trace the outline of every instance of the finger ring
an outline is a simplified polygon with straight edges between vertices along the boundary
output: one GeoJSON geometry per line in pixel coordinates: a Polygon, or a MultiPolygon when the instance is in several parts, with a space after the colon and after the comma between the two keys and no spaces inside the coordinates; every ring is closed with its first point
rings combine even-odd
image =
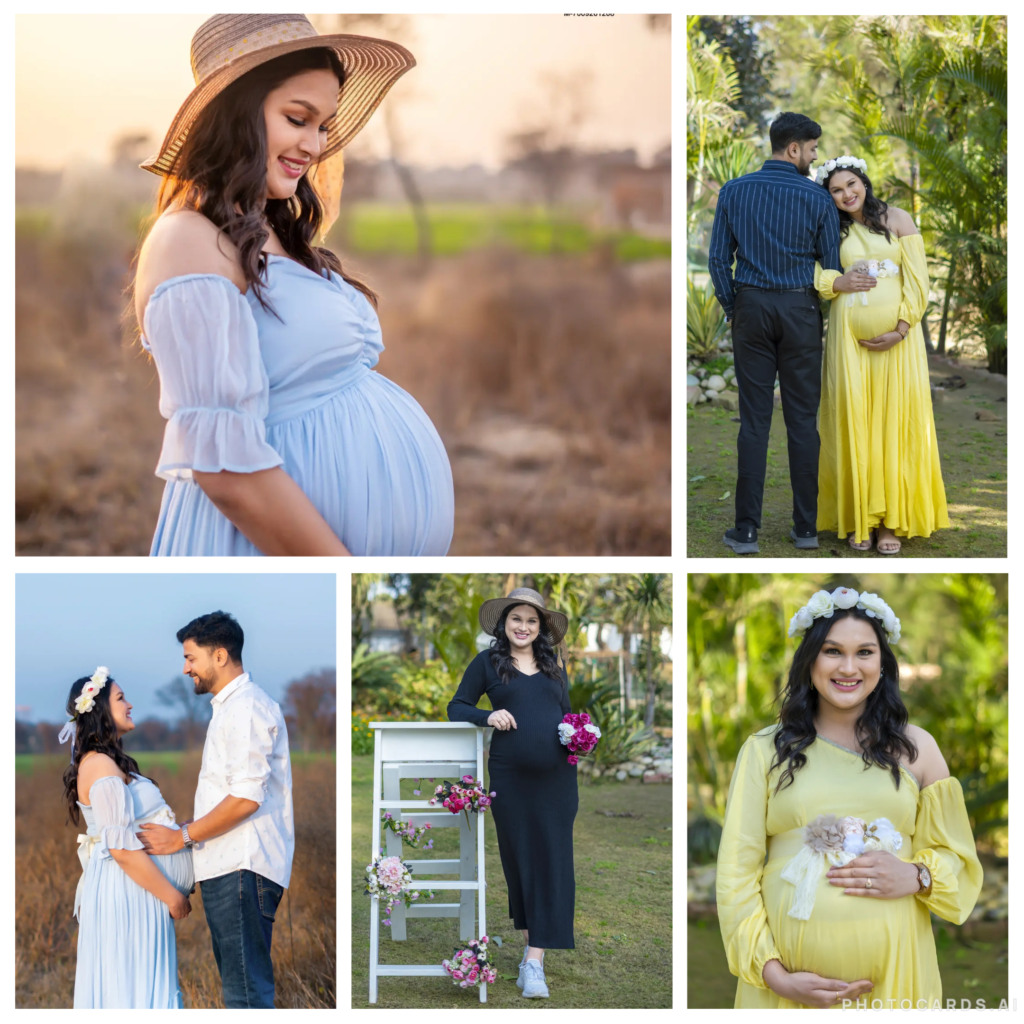
{"type": "Polygon", "coordinates": [[[865,887],[869,889],[872,888],[872,882],[870,878],[866,881],[865,887]]]}

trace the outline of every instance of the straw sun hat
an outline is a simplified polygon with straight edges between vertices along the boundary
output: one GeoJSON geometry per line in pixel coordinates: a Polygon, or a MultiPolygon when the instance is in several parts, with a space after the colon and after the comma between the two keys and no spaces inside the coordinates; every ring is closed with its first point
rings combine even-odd
{"type": "Polygon", "coordinates": [[[511,591],[506,597],[491,599],[483,603],[479,612],[479,621],[485,632],[494,636],[501,615],[506,608],[525,604],[534,607],[544,615],[548,628],[548,635],[552,646],[557,647],[564,637],[568,628],[568,617],[560,611],[546,609],[542,595],[531,588],[518,588],[511,591]]]}
{"type": "Polygon", "coordinates": [[[339,92],[337,115],[331,124],[321,162],[342,149],[365,125],[392,85],[416,63],[411,53],[399,44],[384,40],[348,34],[319,34],[303,14],[216,14],[203,23],[192,38],[191,61],[196,86],[178,110],[157,154],[139,166],[158,175],[174,175],[179,154],[189,131],[204,108],[229,85],[259,65],[289,52],[320,47],[333,49],[343,67],[345,80],[339,92]]]}

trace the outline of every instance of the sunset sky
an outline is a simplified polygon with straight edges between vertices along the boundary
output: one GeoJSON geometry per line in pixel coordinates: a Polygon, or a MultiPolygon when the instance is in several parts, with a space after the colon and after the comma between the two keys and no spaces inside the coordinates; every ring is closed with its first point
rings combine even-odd
{"type": "MultiPolygon", "coordinates": [[[[413,52],[419,64],[396,84],[385,103],[393,103],[409,161],[431,167],[479,162],[495,168],[504,161],[504,140],[549,101],[542,82],[547,74],[590,73],[589,114],[577,137],[583,147],[636,147],[644,160],[670,141],[670,33],[651,33],[642,15],[618,15],[608,18],[572,18],[561,15],[408,15],[408,30],[396,38],[413,52]]],[[[189,63],[189,47],[193,31],[210,15],[59,15],[16,15],[16,164],[23,167],[60,168],[73,158],[106,161],[112,140],[131,130],[148,132],[156,143],[163,138],[171,118],[194,84],[189,63]]],[[[386,155],[380,111],[356,141],[365,154],[386,155]]]]}

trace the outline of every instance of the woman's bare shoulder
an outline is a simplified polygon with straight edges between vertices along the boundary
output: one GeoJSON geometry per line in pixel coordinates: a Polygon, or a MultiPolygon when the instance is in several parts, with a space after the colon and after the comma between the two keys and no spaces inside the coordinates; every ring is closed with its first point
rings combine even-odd
{"type": "Polygon", "coordinates": [[[247,286],[234,245],[219,228],[199,212],[190,210],[164,211],[152,226],[140,252],[136,276],[136,308],[140,323],[150,296],[160,284],[173,278],[193,274],[212,274],[222,276],[229,280],[244,294],[247,286]]]}
{"type": "Polygon", "coordinates": [[[908,738],[912,740],[917,749],[917,756],[915,760],[906,762],[906,765],[919,780],[923,788],[938,780],[948,777],[950,773],[937,742],[931,734],[919,726],[908,724],[905,731],[908,738]]]}
{"type": "Polygon", "coordinates": [[[900,237],[918,233],[917,227],[911,215],[902,209],[889,205],[885,213],[885,217],[888,227],[900,237]]]}

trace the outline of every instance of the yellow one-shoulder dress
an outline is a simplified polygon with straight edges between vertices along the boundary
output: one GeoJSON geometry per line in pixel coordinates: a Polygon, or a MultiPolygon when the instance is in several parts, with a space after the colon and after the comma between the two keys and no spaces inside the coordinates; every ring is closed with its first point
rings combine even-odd
{"type": "Polygon", "coordinates": [[[816,267],[815,283],[821,297],[831,301],[824,357],[819,425],[820,435],[818,529],[836,531],[842,539],[852,532],[859,543],[882,523],[900,537],[928,536],[949,524],[932,408],[927,357],[920,321],[927,307],[928,275],[923,242],[919,234],[887,239],[854,222],[839,251],[845,269],[859,260],[888,260],[898,268],[896,276],[880,277],[873,289],[864,293],[835,293],[830,286],[840,272],[816,267]],[[885,352],[873,352],[857,343],[894,330],[901,319],[911,325],[906,338],[885,352]]]}
{"type": "Polygon", "coordinates": [[[870,978],[875,990],[865,998],[871,1006],[886,1008],[940,1008],[942,989],[929,913],[958,924],[965,922],[977,900],[983,877],[959,782],[950,776],[921,789],[912,772],[901,766],[898,790],[891,773],[875,766],[866,767],[859,754],[819,737],[804,751],[808,759],[791,784],[775,795],[780,768],[768,773],[774,754],[774,725],[750,737],[740,750],[730,787],[717,867],[717,909],[730,971],[739,978],[734,1008],[802,1008],[765,987],[761,972],[766,962],[777,958],[790,973],[805,971],[847,982],[870,978]],[[932,874],[932,893],[926,898],[911,895],[895,899],[849,896],[822,876],[808,921],[788,917],[795,889],[780,873],[801,848],[805,826],[821,814],[858,817],[868,822],[887,817],[904,839],[898,858],[926,864],[932,874]]]}

